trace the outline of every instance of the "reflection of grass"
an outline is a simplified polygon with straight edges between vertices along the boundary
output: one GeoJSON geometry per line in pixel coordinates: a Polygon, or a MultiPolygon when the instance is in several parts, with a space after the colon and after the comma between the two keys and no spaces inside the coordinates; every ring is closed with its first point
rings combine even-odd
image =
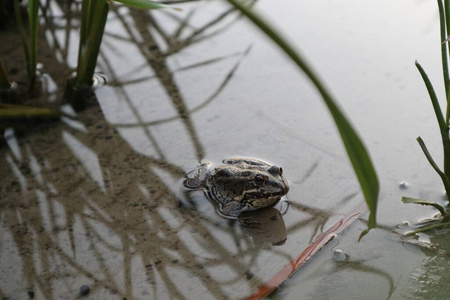
{"type": "MultiPolygon", "coordinates": [[[[421,65],[416,60],[416,65],[419,71],[428,91],[440,130],[443,147],[443,172],[433,159],[421,137],[418,137],[417,140],[425,155],[430,164],[440,177],[443,183],[448,199],[450,199],[450,112],[450,82],[448,60],[449,53],[447,47],[447,43],[449,39],[447,36],[450,31],[450,0],[444,0],[444,5],[442,0],[438,0],[440,23],[442,65],[443,69],[443,75],[446,97],[446,108],[444,114],[441,108],[440,104],[432,84],[421,65]]],[[[443,226],[449,222],[450,212],[446,211],[443,207],[438,204],[431,201],[403,197],[402,201],[406,203],[411,203],[432,206],[438,209],[443,217],[440,220],[441,224],[438,226],[443,226]]],[[[436,227],[436,224],[419,230],[422,231],[436,227]]]]}
{"type": "Polygon", "coordinates": [[[229,2],[237,8],[248,18],[274,41],[309,78],[320,93],[334,120],[351,162],[358,179],[367,204],[370,210],[368,228],[361,234],[360,238],[368,232],[372,228],[376,227],[376,217],[377,203],[379,191],[379,182],[373,165],[366,149],[356,132],[324,85],[303,57],[278,33],[261,18],[244,6],[237,0],[229,0],[229,2]]]}

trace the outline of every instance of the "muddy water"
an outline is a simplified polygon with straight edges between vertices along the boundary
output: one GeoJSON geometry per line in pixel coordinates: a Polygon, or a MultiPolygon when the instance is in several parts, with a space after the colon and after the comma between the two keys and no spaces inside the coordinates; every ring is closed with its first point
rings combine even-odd
{"type": "MultiPolygon", "coordinates": [[[[5,133],[7,143],[1,150],[0,292],[4,298],[73,299],[83,293],[86,299],[236,299],[248,297],[305,249],[312,240],[360,203],[362,196],[330,118],[310,84],[265,37],[222,2],[195,2],[178,4],[184,11],[158,11],[150,13],[115,6],[111,11],[98,68],[109,78],[109,84],[97,89],[98,104],[78,114],[65,105],[62,122],[42,127],[23,137],[11,128],[5,133]],[[235,156],[255,157],[282,166],[291,188],[286,200],[291,203],[287,212],[283,203],[254,215],[256,226],[246,226],[236,221],[221,218],[201,192],[192,196],[194,202],[187,202],[181,182],[185,174],[204,161],[216,162],[235,156]]],[[[382,183],[379,218],[381,228],[373,231],[359,244],[355,242],[364,225],[364,217],[332,241],[271,297],[277,298],[350,299],[425,298],[429,290],[445,296],[445,272],[448,261],[442,232],[419,236],[425,247],[432,240],[440,249],[425,249],[400,238],[398,224],[432,216],[434,210],[401,204],[400,196],[421,197],[445,203],[439,182],[415,143],[415,136],[422,135],[438,159],[440,150],[437,128],[427,96],[413,63],[417,58],[438,83],[440,78],[437,13],[434,3],[402,1],[377,3],[350,1],[340,3],[293,1],[282,6],[266,1],[255,5],[297,45],[319,72],[359,129],[371,152],[382,183]]],[[[47,41],[46,47],[69,69],[76,62],[77,20],[69,21],[68,11],[52,2],[47,7],[53,16],[43,28],[47,41]]],[[[50,74],[58,82],[62,74],[50,74]]]]}

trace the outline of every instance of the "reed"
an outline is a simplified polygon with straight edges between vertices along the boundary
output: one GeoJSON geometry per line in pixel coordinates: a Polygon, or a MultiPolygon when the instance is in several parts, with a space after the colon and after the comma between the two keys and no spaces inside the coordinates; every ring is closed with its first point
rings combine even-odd
{"type": "MultiPolygon", "coordinates": [[[[76,77],[68,80],[64,97],[72,106],[77,111],[85,109],[89,98],[92,93],[91,88],[93,84],[94,73],[107,20],[109,8],[109,1],[103,0],[82,0],[80,39],[78,55],[78,61],[76,73],[76,77]]],[[[164,4],[145,0],[117,0],[115,1],[131,7],[141,9],[157,9],[171,7],[164,4]]]]}
{"type": "Polygon", "coordinates": [[[15,14],[19,32],[21,37],[23,50],[25,55],[27,72],[29,79],[28,86],[28,90],[31,91],[33,90],[36,80],[37,76],[36,72],[37,62],[37,48],[38,20],[39,0],[28,0],[28,26],[29,36],[27,36],[20,12],[19,2],[18,0],[14,0],[14,6],[15,14]]]}
{"type": "MultiPolygon", "coordinates": [[[[420,135],[417,140],[427,160],[439,176],[443,184],[448,200],[450,200],[450,80],[448,60],[450,56],[448,46],[450,27],[450,0],[438,0],[440,27],[441,53],[442,68],[446,99],[442,108],[433,86],[425,71],[416,60],[415,64],[424,82],[428,92],[437,121],[443,146],[443,164],[441,169],[432,157],[420,135]]],[[[434,202],[426,200],[403,197],[402,200],[405,203],[411,203],[436,207],[441,214],[440,222],[442,226],[446,225],[450,220],[450,212],[446,210],[441,206],[434,202]]],[[[424,231],[436,227],[436,225],[432,225],[419,230],[424,231]]]]}

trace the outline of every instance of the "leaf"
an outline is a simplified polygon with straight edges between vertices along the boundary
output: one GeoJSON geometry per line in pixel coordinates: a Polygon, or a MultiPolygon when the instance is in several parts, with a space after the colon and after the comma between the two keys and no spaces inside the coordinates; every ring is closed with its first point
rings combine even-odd
{"type": "Polygon", "coordinates": [[[368,153],[365,148],[361,140],[349,122],[325,87],[303,57],[278,33],[259,16],[244,6],[239,1],[233,0],[228,0],[232,5],[238,9],[257,26],[281,48],[297,65],[309,78],[319,91],[333,118],[338,129],[347,152],[363,192],[365,199],[370,211],[367,231],[376,226],[376,217],[377,203],[379,191],[379,182],[375,170],[368,153]]]}
{"type": "Polygon", "coordinates": [[[440,205],[432,201],[420,199],[411,198],[407,197],[402,197],[402,202],[407,203],[411,203],[429,206],[432,206],[439,210],[439,211],[444,217],[446,214],[446,212],[444,208],[440,205]]]}
{"type": "Polygon", "coordinates": [[[414,235],[418,233],[427,231],[432,229],[446,226],[450,225],[450,222],[442,222],[428,226],[425,227],[415,231],[409,232],[405,235],[408,236],[414,235]]]}
{"type": "MultiPolygon", "coordinates": [[[[448,177],[450,174],[450,141],[448,123],[448,117],[445,119],[443,114],[437,97],[432,84],[424,70],[417,61],[415,63],[423,79],[429,94],[433,107],[439,126],[444,149],[444,172],[448,177]]],[[[450,190],[446,186],[447,195],[450,197],[450,190]]],[[[447,114],[450,114],[450,104],[447,109],[447,114]]]]}
{"type": "Polygon", "coordinates": [[[113,1],[119,2],[125,5],[136,8],[141,9],[154,9],[171,8],[177,10],[182,10],[171,6],[156,2],[147,0],[115,0],[113,1]]]}
{"type": "Polygon", "coordinates": [[[450,195],[450,181],[449,179],[444,172],[442,172],[433,159],[421,137],[418,137],[417,140],[425,155],[430,164],[433,168],[438,174],[440,176],[445,188],[447,195],[450,195]]]}

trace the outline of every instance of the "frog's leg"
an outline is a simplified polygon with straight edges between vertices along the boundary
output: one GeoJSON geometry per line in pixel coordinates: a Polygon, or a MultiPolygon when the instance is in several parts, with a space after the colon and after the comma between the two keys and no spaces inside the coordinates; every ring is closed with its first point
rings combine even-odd
{"type": "Polygon", "coordinates": [[[187,174],[185,179],[183,183],[186,188],[193,189],[197,189],[202,187],[205,180],[208,174],[208,169],[210,165],[210,163],[203,163],[195,169],[187,174]]]}
{"type": "Polygon", "coordinates": [[[241,212],[243,208],[241,204],[239,202],[235,201],[231,201],[225,204],[220,206],[221,213],[229,217],[237,217],[241,212]]]}

